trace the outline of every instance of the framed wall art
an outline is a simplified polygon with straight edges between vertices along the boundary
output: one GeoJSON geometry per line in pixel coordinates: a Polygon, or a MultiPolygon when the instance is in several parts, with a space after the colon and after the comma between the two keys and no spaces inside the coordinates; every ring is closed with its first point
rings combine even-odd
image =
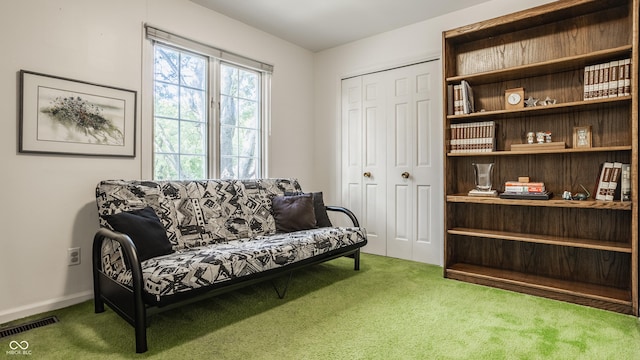
{"type": "Polygon", "coordinates": [[[136,125],[136,92],[119,88],[21,70],[20,75],[20,104],[19,151],[25,153],[45,153],[135,157],[136,125]]]}
{"type": "Polygon", "coordinates": [[[573,148],[592,148],[592,133],[591,126],[580,126],[578,127],[574,127],[573,132],[573,148]]]}

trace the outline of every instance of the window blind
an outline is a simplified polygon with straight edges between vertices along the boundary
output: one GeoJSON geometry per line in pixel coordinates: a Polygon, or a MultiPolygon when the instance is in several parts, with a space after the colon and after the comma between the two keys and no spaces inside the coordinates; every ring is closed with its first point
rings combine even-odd
{"type": "Polygon", "coordinates": [[[273,72],[273,65],[272,65],[255,60],[221,49],[165,31],[152,26],[145,24],[145,28],[146,38],[151,40],[160,42],[169,45],[180,47],[187,50],[196,52],[235,64],[250,68],[257,71],[270,74],[273,72]]]}

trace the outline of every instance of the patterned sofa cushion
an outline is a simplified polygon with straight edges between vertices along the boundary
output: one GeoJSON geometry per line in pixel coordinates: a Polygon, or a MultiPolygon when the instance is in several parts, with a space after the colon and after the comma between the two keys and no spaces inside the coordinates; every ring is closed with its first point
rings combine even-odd
{"type": "Polygon", "coordinates": [[[243,210],[243,205],[246,201],[246,197],[240,184],[234,180],[208,180],[204,181],[173,181],[159,182],[164,202],[170,209],[171,215],[177,231],[177,243],[175,250],[183,249],[249,237],[249,229],[247,223],[247,217],[243,210]]]}
{"type": "Polygon", "coordinates": [[[195,181],[140,181],[106,180],[99,183],[96,189],[96,198],[101,226],[110,228],[104,217],[126,211],[139,210],[148,206],[152,207],[160,219],[167,232],[167,236],[174,251],[187,248],[275,233],[275,225],[271,209],[271,197],[281,195],[285,192],[302,191],[296,179],[223,180],[195,181]]]}
{"type": "Polygon", "coordinates": [[[246,197],[246,201],[243,204],[243,211],[247,216],[247,222],[249,226],[251,237],[263,235],[272,234],[276,232],[275,221],[272,212],[272,204],[271,199],[275,196],[281,196],[288,192],[298,192],[302,191],[298,181],[294,179],[260,179],[256,180],[244,180],[240,181],[241,186],[246,197]]]}
{"type": "MultiPolygon", "coordinates": [[[[157,181],[135,181],[109,180],[100,182],[95,190],[101,226],[110,227],[104,217],[117,213],[151,207],[156,213],[165,229],[174,253],[149,259],[141,262],[145,291],[157,299],[240,277],[280,267],[348,246],[366,242],[364,230],[360,228],[327,227],[288,233],[276,233],[275,221],[272,212],[272,198],[287,193],[300,193],[302,189],[296,179],[261,179],[249,180],[157,181]]],[[[118,242],[107,240],[102,243],[102,266],[106,275],[125,285],[131,285],[131,271],[124,265],[122,250],[118,242]]]]}
{"type": "Polygon", "coordinates": [[[173,250],[177,250],[179,236],[176,228],[175,217],[171,210],[170,204],[164,200],[159,183],[150,181],[105,180],[100,182],[96,188],[96,199],[98,210],[100,226],[112,229],[107,222],[105,216],[127,211],[144,209],[147,205],[153,208],[167,232],[167,237],[172,245],[173,250]]]}
{"type": "MultiPolygon", "coordinates": [[[[283,234],[266,235],[251,239],[242,239],[214,245],[182,250],[172,254],[154,258],[143,262],[142,267],[144,282],[144,290],[159,301],[164,296],[173,295],[252,274],[280,267],[351,245],[365,241],[365,235],[362,228],[349,228],[336,227],[332,228],[322,228],[283,234]]],[[[112,272],[109,276],[126,285],[131,285],[131,271],[121,269],[117,272],[112,272]]]]}

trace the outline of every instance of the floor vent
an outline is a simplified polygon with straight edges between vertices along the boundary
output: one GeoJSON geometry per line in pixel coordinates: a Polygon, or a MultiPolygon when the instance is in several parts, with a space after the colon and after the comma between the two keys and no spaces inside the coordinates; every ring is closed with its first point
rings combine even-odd
{"type": "Polygon", "coordinates": [[[3,338],[9,336],[15,335],[33,329],[41,327],[59,322],[58,317],[54,316],[49,317],[33,321],[26,323],[13,326],[9,328],[0,330],[0,338],[3,338]]]}

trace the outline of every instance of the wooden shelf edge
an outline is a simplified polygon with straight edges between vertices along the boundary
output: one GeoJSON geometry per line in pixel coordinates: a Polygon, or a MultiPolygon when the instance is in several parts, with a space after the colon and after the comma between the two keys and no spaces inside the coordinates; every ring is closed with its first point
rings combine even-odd
{"type": "Polygon", "coordinates": [[[519,109],[506,110],[506,109],[487,111],[477,112],[469,114],[455,115],[447,115],[447,120],[477,120],[477,118],[503,116],[511,116],[521,114],[533,115],[532,113],[538,113],[542,114],[547,113],[553,113],[561,111],[566,111],[575,110],[576,108],[593,106],[605,104],[611,104],[619,102],[631,101],[632,96],[620,96],[616,97],[590,100],[583,100],[544,106],[527,107],[519,109]]]}
{"type": "Polygon", "coordinates": [[[480,156],[504,156],[527,155],[550,154],[578,153],[595,152],[627,151],[632,150],[632,146],[628,145],[623,146],[612,146],[602,147],[580,148],[572,148],[544,150],[518,151],[504,150],[488,152],[476,152],[454,153],[447,153],[447,157],[457,157],[480,156]]]}
{"type": "Polygon", "coordinates": [[[446,79],[448,83],[458,82],[465,80],[469,81],[472,85],[475,83],[494,82],[497,80],[508,80],[514,78],[521,78],[523,73],[528,75],[526,77],[547,73],[552,70],[555,72],[567,71],[573,69],[579,69],[593,62],[603,61],[608,58],[623,56],[627,54],[631,55],[632,45],[626,45],[624,46],[602,50],[589,53],[556,59],[535,63],[512,67],[505,69],[496,70],[479,73],[453,76],[446,79]]]}
{"type": "Polygon", "coordinates": [[[631,246],[628,244],[588,239],[572,238],[544,235],[498,231],[481,229],[459,228],[447,229],[447,233],[455,235],[478,237],[512,241],[520,241],[524,242],[573,247],[609,251],[623,253],[632,253],[631,246]]]}
{"type": "Polygon", "coordinates": [[[571,281],[559,280],[536,275],[526,274],[514,271],[496,269],[480,266],[461,263],[457,263],[445,269],[445,275],[450,274],[457,274],[470,277],[475,277],[494,282],[514,285],[520,287],[546,291],[565,295],[585,298],[631,307],[632,305],[630,291],[611,287],[571,281]]]}
{"type": "Polygon", "coordinates": [[[446,195],[446,201],[450,203],[465,203],[488,204],[504,205],[525,206],[552,207],[577,208],[607,210],[617,210],[632,211],[632,202],[589,200],[584,201],[572,200],[565,200],[556,195],[553,199],[547,200],[530,200],[508,199],[501,199],[498,197],[489,197],[469,196],[465,194],[446,195]]]}
{"type": "Polygon", "coordinates": [[[525,28],[562,20],[570,16],[577,16],[602,9],[620,5],[621,1],[609,0],[600,0],[596,1],[588,0],[568,0],[566,1],[554,2],[514,13],[507,16],[503,16],[460,27],[443,32],[443,38],[454,43],[461,41],[472,41],[489,37],[516,29],[525,28]]]}

